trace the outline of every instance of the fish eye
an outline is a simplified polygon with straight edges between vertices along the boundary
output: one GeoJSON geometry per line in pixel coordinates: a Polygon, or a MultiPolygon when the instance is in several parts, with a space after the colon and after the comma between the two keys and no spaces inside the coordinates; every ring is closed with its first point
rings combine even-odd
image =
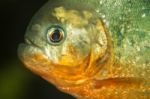
{"type": "Polygon", "coordinates": [[[49,43],[53,45],[57,45],[61,44],[64,40],[66,36],[65,31],[62,27],[58,26],[53,26],[49,28],[47,32],[47,38],[49,43]]]}

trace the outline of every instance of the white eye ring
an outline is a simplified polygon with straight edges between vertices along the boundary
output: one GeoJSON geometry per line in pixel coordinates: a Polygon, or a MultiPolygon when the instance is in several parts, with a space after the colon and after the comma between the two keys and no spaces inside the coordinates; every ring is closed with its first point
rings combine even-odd
{"type": "Polygon", "coordinates": [[[53,25],[55,26],[52,26],[48,29],[47,34],[47,38],[48,42],[52,45],[58,45],[62,43],[64,42],[62,41],[64,41],[66,37],[66,33],[64,29],[61,27],[57,25],[53,25]]]}

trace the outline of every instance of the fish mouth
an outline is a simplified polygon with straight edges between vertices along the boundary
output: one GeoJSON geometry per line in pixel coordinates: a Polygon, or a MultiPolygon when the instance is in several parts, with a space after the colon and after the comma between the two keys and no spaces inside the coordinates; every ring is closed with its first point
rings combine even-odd
{"type": "Polygon", "coordinates": [[[33,41],[28,38],[25,38],[23,43],[20,43],[18,47],[19,49],[21,45],[22,47],[22,45],[25,46],[29,46],[38,47],[33,41]]]}
{"type": "Polygon", "coordinates": [[[25,43],[24,44],[28,46],[32,46],[40,49],[42,48],[36,44],[30,39],[26,37],[25,39],[25,43]]]}
{"type": "Polygon", "coordinates": [[[19,44],[18,48],[18,52],[17,50],[19,58],[22,60],[26,59],[24,58],[32,54],[38,53],[42,53],[42,48],[36,44],[31,40],[29,38],[25,38],[25,41],[24,42],[19,44]]]}
{"type": "Polygon", "coordinates": [[[25,44],[32,45],[36,45],[32,42],[34,41],[29,40],[31,39],[25,38],[25,44]]]}

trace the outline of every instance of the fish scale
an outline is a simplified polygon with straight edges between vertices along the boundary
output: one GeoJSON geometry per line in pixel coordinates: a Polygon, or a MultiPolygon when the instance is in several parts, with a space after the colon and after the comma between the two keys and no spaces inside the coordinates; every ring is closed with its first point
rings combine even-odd
{"type": "Polygon", "coordinates": [[[150,29],[150,0],[81,0],[49,0],[35,15],[32,19],[26,31],[25,38],[25,43],[20,44],[18,50],[18,55],[20,59],[26,67],[35,73],[54,85],[60,90],[69,94],[79,99],[146,99],[150,99],[150,29]],[[62,37],[56,43],[53,34],[55,30],[59,30],[57,34],[62,37]],[[46,34],[52,34],[47,37],[46,34]]]}

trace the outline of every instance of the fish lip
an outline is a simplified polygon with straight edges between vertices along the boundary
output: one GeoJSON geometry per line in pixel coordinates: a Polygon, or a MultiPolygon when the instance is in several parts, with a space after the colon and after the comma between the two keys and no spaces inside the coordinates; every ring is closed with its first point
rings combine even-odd
{"type": "Polygon", "coordinates": [[[42,51],[42,48],[34,43],[33,41],[28,38],[25,38],[24,42],[19,44],[17,51],[18,55],[18,56],[21,60],[23,56],[27,56],[27,54],[29,54],[28,50],[29,51],[30,49],[30,52],[32,48],[32,50],[35,49],[42,51]],[[26,52],[26,55],[25,54],[26,52]]]}
{"type": "Polygon", "coordinates": [[[24,42],[25,45],[35,47],[41,49],[41,47],[36,44],[30,39],[26,37],[25,38],[25,44],[24,42]]]}
{"type": "Polygon", "coordinates": [[[33,41],[28,38],[25,38],[25,44],[27,45],[38,46],[36,45],[35,45],[33,41]]]}

